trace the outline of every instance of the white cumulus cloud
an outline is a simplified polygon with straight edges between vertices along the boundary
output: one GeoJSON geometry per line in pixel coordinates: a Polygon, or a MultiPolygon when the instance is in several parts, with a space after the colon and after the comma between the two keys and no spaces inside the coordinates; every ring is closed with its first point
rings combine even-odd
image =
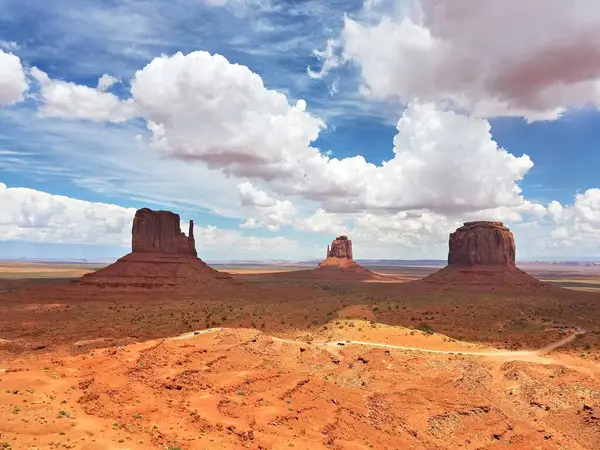
{"type": "Polygon", "coordinates": [[[569,2],[558,0],[499,1],[493,0],[420,1],[393,0],[366,4],[363,14],[356,18],[347,17],[339,37],[327,42],[325,49],[317,54],[324,60],[320,77],[347,60],[360,67],[367,92],[378,98],[394,97],[404,103],[415,101],[444,101],[480,116],[523,116],[530,120],[555,119],[569,107],[591,104],[600,107],[600,6],[596,0],[569,2]],[[331,47],[337,43],[338,52],[331,47]]]}
{"type": "Polygon", "coordinates": [[[214,226],[207,226],[203,227],[195,227],[194,232],[196,243],[200,258],[203,253],[209,252],[219,256],[213,259],[227,260],[242,259],[263,260],[266,258],[274,258],[289,259],[295,255],[304,253],[306,256],[305,250],[301,249],[297,241],[283,237],[270,237],[246,236],[241,234],[235,230],[220,229],[214,226]]]}
{"type": "Polygon", "coordinates": [[[300,100],[296,106],[290,106],[284,94],[265,88],[261,78],[244,66],[231,63],[221,56],[200,51],[185,55],[179,52],[171,57],[156,58],[144,68],[137,72],[132,82],[132,96],[140,110],[140,114],[146,119],[158,145],[173,157],[193,161],[199,161],[237,176],[254,176],[266,179],[294,176],[301,169],[297,161],[309,158],[315,154],[308,144],[317,138],[323,123],[305,112],[306,103],[300,100]]]}
{"type": "MultiPolygon", "coordinates": [[[[155,149],[174,159],[200,163],[245,181],[262,181],[274,195],[311,202],[330,212],[370,212],[383,213],[427,209],[440,213],[465,212],[522,205],[524,200],[517,184],[534,164],[527,155],[514,156],[493,142],[488,121],[445,110],[434,103],[411,103],[398,122],[392,158],[379,164],[373,164],[360,155],[346,158],[330,158],[313,145],[324,125],[319,119],[309,115],[304,99],[291,106],[284,94],[266,88],[260,77],[244,66],[230,63],[224,57],[203,52],[157,57],[137,73],[131,83],[132,98],[125,100],[96,89],[48,79],[43,73],[37,73],[45,100],[42,110],[43,114],[115,121],[124,120],[134,112],[147,121],[155,149]]],[[[271,216],[267,222],[253,216],[246,226],[281,226],[288,222],[293,212],[292,204],[286,200],[263,209],[263,216],[271,216]]],[[[256,203],[262,201],[243,184],[240,193],[244,202],[251,193],[256,203]]]]}
{"type": "Polygon", "coordinates": [[[19,57],[11,53],[7,53],[0,48],[0,106],[6,106],[14,104],[23,100],[24,96],[28,89],[28,85],[25,73],[19,57]]]}
{"type": "MultiPolygon", "coordinates": [[[[122,207],[118,205],[86,201],[27,188],[9,187],[0,182],[0,241],[22,241],[40,243],[79,244],[96,244],[110,246],[130,247],[132,222],[136,209],[122,207]]],[[[222,250],[227,249],[227,258],[265,259],[265,257],[282,258],[303,251],[294,240],[282,237],[266,237],[246,236],[235,230],[222,229],[211,225],[194,227],[197,248],[200,254],[209,252],[223,256],[222,250]]],[[[186,229],[188,223],[184,223],[182,229],[186,229]]]]}
{"type": "Polygon", "coordinates": [[[98,80],[97,89],[98,90],[103,92],[109,89],[116,83],[120,82],[119,78],[117,78],[107,74],[103,74],[98,80]]]}
{"type": "Polygon", "coordinates": [[[17,240],[47,243],[90,243],[110,245],[129,245],[131,237],[131,223],[136,210],[109,204],[90,202],[52,194],[28,188],[9,187],[0,182],[0,240],[17,240]]]}
{"type": "Polygon", "coordinates": [[[277,200],[272,198],[264,191],[257,188],[249,182],[244,182],[237,186],[242,205],[249,208],[251,217],[246,220],[241,226],[243,228],[266,228],[272,231],[277,231],[283,226],[289,226],[294,224],[298,214],[295,208],[289,200],[277,200]]]}
{"type": "Polygon", "coordinates": [[[98,88],[94,88],[69,82],[52,79],[44,72],[35,67],[30,70],[32,76],[40,86],[40,94],[44,100],[40,112],[41,116],[80,119],[101,122],[106,121],[118,123],[123,122],[135,117],[135,106],[132,100],[121,101],[116,95],[104,91],[103,87],[107,86],[108,80],[101,78],[98,84],[98,88]]]}

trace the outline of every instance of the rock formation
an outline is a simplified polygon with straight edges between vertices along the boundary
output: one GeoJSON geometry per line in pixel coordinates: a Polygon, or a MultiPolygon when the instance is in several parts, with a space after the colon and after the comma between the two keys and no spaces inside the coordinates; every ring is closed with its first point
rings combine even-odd
{"type": "Polygon", "coordinates": [[[515,266],[515,244],[512,232],[500,222],[476,221],[478,222],[468,222],[454,232],[450,234],[449,245],[448,264],[452,266],[469,266],[488,265],[515,266]]]}
{"type": "Polygon", "coordinates": [[[155,253],[164,254],[197,256],[193,231],[193,219],[189,223],[189,232],[188,236],[181,232],[180,225],[180,215],[167,211],[153,211],[147,208],[144,208],[137,211],[133,220],[132,235],[132,249],[133,253],[155,253]]]}
{"type": "Polygon", "coordinates": [[[352,241],[348,239],[348,237],[344,235],[338,237],[332,242],[331,246],[327,246],[327,253],[326,258],[343,258],[353,260],[352,245],[352,241]]]}
{"type": "Polygon", "coordinates": [[[181,232],[179,215],[168,211],[154,211],[143,207],[135,213],[132,229],[132,251],[112,264],[95,272],[84,276],[76,282],[81,285],[92,285],[102,287],[135,288],[169,288],[180,289],[206,288],[207,283],[232,278],[227,274],[214,270],[197,257],[193,229],[194,223],[190,220],[188,236],[181,232]]]}
{"type": "Polygon", "coordinates": [[[312,272],[315,277],[329,279],[338,279],[342,280],[346,278],[353,281],[375,280],[376,279],[385,278],[367,269],[354,261],[353,254],[352,242],[347,236],[343,235],[337,237],[327,249],[326,259],[319,264],[312,272]]]}
{"type": "Polygon", "coordinates": [[[486,289],[529,289],[549,286],[534,278],[516,267],[515,260],[516,249],[513,234],[502,222],[479,221],[468,222],[454,232],[450,234],[449,241],[448,266],[426,277],[418,283],[423,283],[450,288],[461,286],[482,287],[486,289]]]}

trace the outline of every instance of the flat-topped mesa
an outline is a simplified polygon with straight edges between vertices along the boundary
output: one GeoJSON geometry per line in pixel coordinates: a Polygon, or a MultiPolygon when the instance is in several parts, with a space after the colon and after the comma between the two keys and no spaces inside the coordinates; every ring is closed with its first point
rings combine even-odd
{"type": "Polygon", "coordinates": [[[513,233],[500,222],[479,221],[466,223],[449,236],[449,246],[448,265],[434,273],[420,280],[416,281],[414,285],[426,289],[467,289],[489,291],[497,290],[522,292],[538,289],[549,290],[550,286],[516,267],[515,260],[515,245],[513,233]]]}
{"type": "Polygon", "coordinates": [[[132,235],[132,253],[155,253],[171,255],[180,255],[197,256],[193,231],[193,221],[190,221],[189,228],[189,235],[187,236],[181,231],[180,222],[180,215],[167,211],[154,211],[147,208],[144,208],[137,211],[133,220],[132,235]]]}
{"type": "Polygon", "coordinates": [[[342,235],[337,237],[327,249],[327,254],[326,258],[339,258],[353,260],[352,241],[346,236],[342,235]]]}
{"type": "Polygon", "coordinates": [[[493,266],[514,267],[516,250],[513,233],[501,222],[477,221],[475,222],[467,222],[453,233],[450,234],[449,243],[448,265],[453,267],[476,266],[493,266]]]}

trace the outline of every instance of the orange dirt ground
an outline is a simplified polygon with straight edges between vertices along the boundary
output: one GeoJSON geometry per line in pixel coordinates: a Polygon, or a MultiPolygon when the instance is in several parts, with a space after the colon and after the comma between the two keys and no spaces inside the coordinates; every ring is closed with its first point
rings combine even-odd
{"type": "MultiPolygon", "coordinates": [[[[343,346],[274,339],[255,329],[222,329],[180,339],[158,340],[94,351],[77,356],[28,357],[5,364],[0,397],[2,423],[0,427],[4,448],[80,448],[85,450],[166,448],[197,449],[280,449],[292,447],[304,449],[419,449],[492,448],[591,449],[600,440],[597,365],[565,356],[552,357],[526,352],[498,352],[448,340],[444,337],[394,329],[391,335],[403,343],[452,353],[430,353],[348,343],[343,346]],[[489,356],[469,356],[474,349],[489,356]]],[[[391,339],[389,329],[363,335],[391,339]]]]}
{"type": "Polygon", "coordinates": [[[372,449],[596,449],[600,438],[600,294],[554,288],[526,291],[508,289],[438,289],[434,283],[368,283],[334,279],[302,279],[289,275],[235,275],[231,282],[196,292],[115,289],[66,284],[35,286],[28,281],[11,280],[11,294],[0,294],[0,449],[74,448],[87,450],[162,449],[372,449]]]}

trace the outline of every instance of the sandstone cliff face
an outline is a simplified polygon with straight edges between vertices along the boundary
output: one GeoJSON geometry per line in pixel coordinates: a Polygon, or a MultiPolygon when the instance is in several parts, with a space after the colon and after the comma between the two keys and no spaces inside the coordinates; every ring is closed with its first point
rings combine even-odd
{"type": "Polygon", "coordinates": [[[227,281],[231,280],[231,275],[213,269],[197,257],[193,229],[193,221],[190,221],[188,236],[181,232],[179,215],[168,211],[155,211],[145,208],[137,211],[132,225],[132,252],[124,256],[112,264],[93,273],[84,275],[77,283],[84,286],[89,286],[130,289],[171,289],[204,292],[212,287],[223,287],[223,280],[227,281]]]}
{"type": "Polygon", "coordinates": [[[327,258],[340,258],[353,260],[352,245],[352,241],[346,236],[338,236],[327,249],[327,258]]]}
{"type": "Polygon", "coordinates": [[[385,278],[365,268],[354,261],[353,256],[352,241],[346,236],[338,236],[327,249],[327,257],[314,269],[313,273],[317,278],[355,281],[360,280],[371,280],[385,278]]]}
{"type": "Polygon", "coordinates": [[[132,230],[132,253],[157,253],[169,255],[182,255],[197,256],[193,231],[193,221],[190,221],[189,230],[189,235],[185,236],[180,227],[180,215],[167,211],[154,211],[147,208],[144,208],[137,211],[134,218],[132,230]]]}
{"type": "Polygon", "coordinates": [[[451,234],[449,240],[449,246],[448,265],[453,266],[482,266],[489,265],[509,267],[515,267],[515,244],[512,232],[500,222],[477,221],[479,222],[468,222],[451,234]]]}
{"type": "Polygon", "coordinates": [[[533,290],[550,290],[551,286],[533,277],[515,266],[515,244],[512,232],[500,222],[479,221],[466,223],[450,235],[449,246],[448,265],[442,269],[414,283],[414,287],[427,290],[459,290],[467,289],[476,291],[529,292],[533,290]]]}

